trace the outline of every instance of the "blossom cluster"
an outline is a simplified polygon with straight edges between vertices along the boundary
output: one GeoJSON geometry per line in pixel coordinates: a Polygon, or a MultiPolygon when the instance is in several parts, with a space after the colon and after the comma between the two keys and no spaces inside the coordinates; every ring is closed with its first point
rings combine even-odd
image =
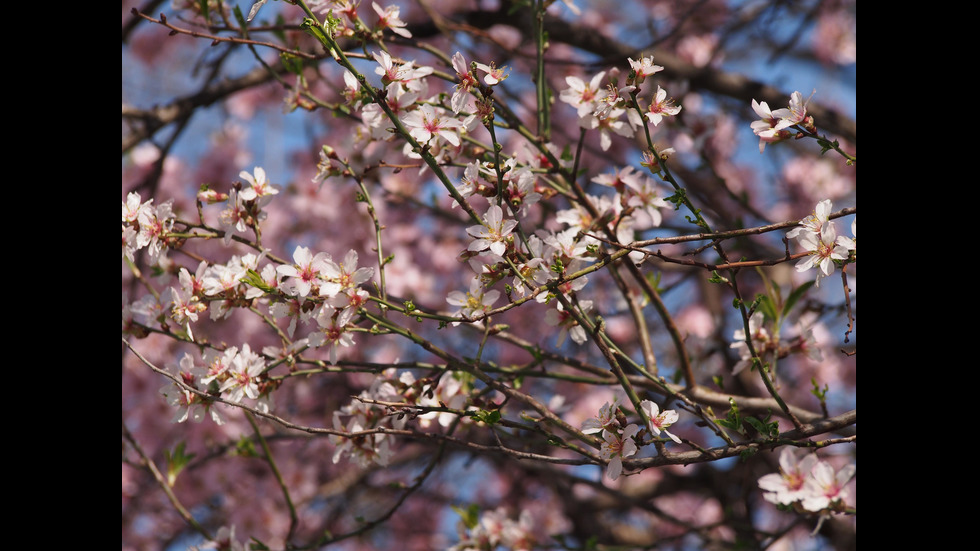
{"type": "Polygon", "coordinates": [[[817,204],[813,213],[800,221],[798,226],[788,232],[787,237],[796,240],[809,254],[796,264],[797,271],[803,272],[813,268],[817,268],[815,285],[819,287],[820,280],[834,272],[836,262],[842,262],[850,259],[852,254],[856,254],[856,218],[852,221],[851,230],[853,237],[838,235],[834,222],[829,219],[832,209],[832,204],[829,199],[821,201],[817,204]]]}
{"type": "Polygon", "coordinates": [[[434,423],[445,428],[460,416],[457,412],[466,409],[467,394],[463,383],[452,373],[445,373],[435,380],[427,378],[418,379],[408,370],[396,375],[395,369],[388,369],[374,379],[371,385],[349,403],[333,413],[333,428],[343,433],[329,436],[336,447],[333,459],[334,464],[344,457],[363,468],[375,464],[386,466],[392,457],[391,437],[376,429],[383,428],[401,429],[405,427],[409,419],[417,419],[420,427],[425,428],[433,427],[434,423]]]}
{"type": "MultiPolygon", "coordinates": [[[[556,220],[567,225],[566,232],[540,230],[527,237],[520,232],[520,221],[540,199],[555,193],[541,184],[540,174],[550,169],[559,152],[552,143],[543,145],[552,155],[543,155],[525,143],[524,149],[503,157],[500,163],[476,160],[468,162],[456,188],[459,198],[484,197],[490,200],[480,224],[469,227],[466,232],[473,238],[461,256],[476,271],[467,291],[450,291],[446,301],[457,309],[452,314],[468,321],[487,314],[501,297],[501,291],[490,287],[506,277],[508,294],[524,295],[528,290],[585,267],[601,242],[584,232],[597,231],[595,216],[581,204],[558,212],[556,220]]],[[[410,137],[441,163],[451,163],[462,153],[463,139],[481,123],[488,124],[493,105],[484,94],[487,87],[497,86],[507,78],[506,68],[497,68],[493,62],[469,64],[459,51],[451,57],[457,80],[448,107],[438,94],[430,94],[427,79],[435,71],[412,61],[397,60],[384,51],[372,54],[384,89],[384,107],[370,99],[350,71],[345,72],[347,106],[360,113],[364,131],[359,134],[366,140],[394,140],[394,116],[410,137]]],[[[661,225],[661,209],[669,205],[658,194],[652,179],[628,166],[617,173],[598,177],[593,182],[615,189],[615,196],[587,196],[600,220],[615,228],[617,240],[625,244],[633,242],[635,233],[661,225]]],[[[626,96],[612,97],[613,91],[634,92],[645,78],[664,68],[654,65],[651,56],[633,62],[629,87],[600,89],[605,72],[598,74],[588,86],[577,77],[568,77],[569,89],[562,92],[562,100],[579,110],[582,127],[599,130],[604,150],[608,147],[610,129],[629,137],[643,120],[636,109],[630,109],[626,96]],[[629,111],[630,124],[617,120],[629,111]]],[[[567,309],[558,302],[549,313],[546,321],[561,329],[559,343],[569,334],[576,343],[585,342],[585,332],[567,309]]],[[[644,115],[655,126],[680,111],[659,87],[644,115]]],[[[313,182],[320,182],[339,170],[325,147],[313,182]]],[[[583,288],[585,277],[564,283],[564,295],[583,288]]],[[[420,158],[420,154],[407,139],[402,152],[409,158],[420,158]]],[[[653,174],[660,170],[659,159],[645,164],[653,174]]],[[[537,295],[538,302],[548,302],[555,293],[537,295]]],[[[630,257],[639,264],[645,255],[636,251],[630,257]]],[[[579,308],[587,311],[592,305],[583,301],[579,308]]]]}
{"type": "Polygon", "coordinates": [[[842,512],[847,506],[846,500],[850,497],[850,491],[847,486],[856,473],[855,464],[848,464],[836,471],[829,463],[819,460],[815,453],[811,453],[805,449],[786,447],[781,452],[779,458],[780,471],[762,476],[758,481],[759,487],[765,491],[763,495],[765,500],[778,505],[792,506],[799,511],[817,513],[842,512]]]}
{"type": "MultiPolygon", "coordinates": [[[[488,206],[481,224],[471,226],[466,230],[472,239],[460,258],[468,260],[475,273],[468,292],[451,291],[446,301],[458,308],[453,315],[471,319],[490,312],[502,293],[490,287],[502,280],[508,281],[508,294],[523,296],[533,289],[583,269],[594,260],[600,241],[588,233],[594,231],[598,220],[607,221],[616,228],[617,241],[624,244],[633,243],[636,232],[659,226],[664,218],[659,210],[669,205],[659,194],[651,177],[627,166],[615,173],[597,176],[592,181],[613,190],[614,194],[586,195],[598,217],[579,203],[558,211],[554,219],[566,227],[562,230],[539,229],[527,236],[520,233],[520,219],[541,196],[537,191],[536,175],[527,165],[517,166],[514,156],[505,165],[506,209],[496,204],[488,206]]],[[[573,314],[559,301],[545,315],[546,324],[559,328],[558,345],[568,336],[581,345],[586,339],[586,333],[573,314]]],[[[459,189],[465,198],[482,189],[496,189],[496,180],[492,168],[472,162],[467,168],[464,183],[459,189]]],[[[543,304],[559,293],[570,299],[587,284],[589,278],[582,276],[555,285],[555,292],[537,294],[535,299],[543,304]]],[[[580,300],[577,305],[583,315],[592,310],[592,301],[580,300]]],[[[644,253],[633,251],[629,256],[637,265],[644,260],[644,253]]]]}
{"type": "MultiPolygon", "coordinates": [[[[373,267],[358,267],[358,255],[352,249],[338,262],[325,252],[314,253],[304,246],[296,246],[291,264],[266,262],[268,251],[233,256],[224,264],[201,261],[193,274],[185,267],[176,268],[178,285],[169,287],[157,296],[149,294],[123,307],[123,331],[140,336],[151,328],[169,329],[172,321],[189,340],[195,341],[193,325],[209,309],[211,321],[225,319],[237,308],[252,306],[255,301],[265,302],[272,319],[285,320],[286,332],[292,340],[299,323],[313,328],[304,337],[293,340],[283,349],[265,347],[260,353],[252,351],[248,344],[218,350],[205,348],[201,366],[187,353],[171,370],[185,385],[169,384],[160,392],[177,411],[173,421],[202,420],[208,413],[217,424],[222,422],[212,405],[214,395],[236,404],[247,398],[257,400],[256,407],[267,412],[273,407],[270,392],[275,385],[264,375],[272,362],[293,361],[294,356],[306,348],[328,347],[329,363],[336,363],[339,349],[354,345],[353,332],[356,312],[370,296],[361,286],[373,277],[373,267]]],[[[139,249],[148,247],[151,263],[162,265],[176,218],[170,202],[154,207],[151,201],[142,202],[138,193],[132,192],[122,206],[123,232],[123,255],[129,258],[139,249]]],[[[245,187],[236,186],[227,195],[204,189],[197,196],[201,203],[225,203],[220,219],[225,232],[223,242],[230,243],[229,236],[242,231],[264,218],[263,208],[278,194],[278,188],[270,184],[263,169],[257,166],[253,174],[243,171],[240,175],[249,185],[245,187]]]]}
{"type": "Polygon", "coordinates": [[[151,264],[155,264],[166,247],[166,235],[173,227],[176,218],[172,209],[173,200],[169,200],[161,204],[153,206],[153,198],[143,202],[139,194],[131,191],[122,205],[122,257],[132,262],[136,251],[146,248],[148,252],[148,259],[151,264]]]}
{"type": "Polygon", "coordinates": [[[616,77],[618,73],[614,71],[609,74],[609,80],[603,88],[603,82],[607,75],[606,71],[597,72],[587,83],[580,77],[571,75],[566,77],[567,88],[560,92],[559,100],[576,108],[580,128],[600,130],[600,148],[606,152],[612,144],[611,133],[632,138],[645,119],[657,127],[668,117],[677,116],[683,107],[675,104],[666,91],[658,85],[652,101],[647,107],[634,109],[632,101],[646,78],[665,68],[654,64],[652,55],[637,60],[629,59],[631,70],[625,86],[619,87],[616,77]]]}
{"type": "Polygon", "coordinates": [[[529,510],[523,510],[516,521],[511,519],[504,508],[500,507],[494,510],[483,512],[473,526],[467,526],[466,522],[460,521],[458,530],[460,541],[448,549],[448,551],[490,551],[502,547],[511,551],[529,551],[535,548],[535,539],[532,532],[534,524],[529,510]]]}
{"type": "MultiPolygon", "coordinates": [[[[627,423],[625,416],[619,408],[618,398],[614,397],[613,401],[604,404],[596,417],[588,419],[583,423],[582,432],[586,434],[601,433],[602,441],[599,456],[608,461],[605,473],[612,480],[618,479],[623,469],[623,459],[635,455],[638,450],[638,441],[642,443],[643,435],[639,426],[634,423],[627,423]]],[[[675,410],[665,410],[661,412],[657,404],[649,400],[642,400],[639,405],[648,421],[647,428],[651,434],[659,436],[662,432],[677,444],[682,442],[678,437],[665,430],[680,418],[675,410]]]]}
{"type": "Polygon", "coordinates": [[[787,345],[783,343],[767,329],[765,315],[760,311],[756,311],[749,318],[748,339],[744,328],[736,329],[733,334],[733,341],[729,347],[739,352],[740,359],[733,368],[732,375],[736,375],[752,365],[754,350],[756,357],[760,358],[770,353],[781,355],[791,352],[798,352],[815,361],[822,361],[823,357],[812,328],[801,321],[799,335],[787,345]]]}
{"type": "Polygon", "coordinates": [[[803,101],[802,94],[798,91],[794,91],[790,99],[788,107],[771,110],[766,101],[758,102],[752,99],[752,108],[761,119],[751,123],[752,130],[760,139],[759,145],[760,153],[764,152],[765,144],[774,143],[785,140],[791,137],[793,133],[788,129],[798,124],[810,131],[814,131],[813,117],[807,114],[806,108],[809,98],[803,101]]]}
{"type": "Polygon", "coordinates": [[[211,549],[222,551],[250,551],[253,547],[251,542],[242,543],[238,541],[235,534],[237,528],[233,525],[228,526],[222,526],[211,540],[204,544],[199,546],[190,546],[188,551],[203,551],[211,549]]]}

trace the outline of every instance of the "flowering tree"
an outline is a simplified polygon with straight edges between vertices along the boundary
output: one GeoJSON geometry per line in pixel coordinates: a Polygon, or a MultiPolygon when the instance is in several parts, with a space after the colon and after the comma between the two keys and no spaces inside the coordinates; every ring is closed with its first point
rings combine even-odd
{"type": "Polygon", "coordinates": [[[855,547],[856,127],[853,117],[854,2],[796,2],[518,0],[417,2],[153,0],[123,3],[122,327],[122,549],[392,549],[425,550],[851,548],[855,547]]]}

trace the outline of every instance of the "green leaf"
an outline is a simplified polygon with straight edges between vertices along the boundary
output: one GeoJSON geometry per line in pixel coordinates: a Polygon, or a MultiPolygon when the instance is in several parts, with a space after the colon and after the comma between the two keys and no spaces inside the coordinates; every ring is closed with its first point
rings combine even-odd
{"type": "Polygon", "coordinates": [[[247,27],[247,23],[246,19],[242,13],[240,7],[236,5],[233,9],[234,15],[239,25],[244,31],[247,27]]]}
{"type": "Polygon", "coordinates": [[[778,423],[766,423],[754,417],[747,417],[743,420],[750,425],[761,434],[769,438],[772,438],[778,435],[778,423]]]}
{"type": "Polygon", "coordinates": [[[740,452],[739,457],[740,457],[740,461],[744,462],[753,456],[759,451],[755,448],[749,448],[740,452]]]}
{"type": "Polygon", "coordinates": [[[179,474],[195,456],[195,454],[185,454],[185,441],[177,444],[172,454],[169,450],[165,450],[165,456],[167,467],[167,482],[169,487],[173,487],[179,474]]]}
{"type": "Polygon", "coordinates": [[[488,410],[479,410],[477,411],[469,412],[469,416],[474,420],[483,422],[489,425],[493,425],[499,422],[501,418],[500,410],[486,411],[488,410]]]}
{"type": "Polygon", "coordinates": [[[783,307],[783,318],[787,315],[803,295],[815,284],[815,280],[810,280],[796,288],[789,294],[783,307]]]}
{"type": "Polygon", "coordinates": [[[260,274],[253,269],[248,269],[245,275],[241,280],[243,282],[254,287],[259,289],[268,294],[276,294],[276,290],[267,284],[262,278],[260,274]]]}
{"type": "Polygon", "coordinates": [[[756,302],[766,318],[773,320],[779,319],[779,316],[776,310],[776,304],[770,295],[760,295],[757,296],[756,302]]]}
{"type": "Polygon", "coordinates": [[[712,276],[708,280],[709,282],[714,283],[728,283],[729,281],[728,279],[722,276],[716,271],[712,271],[712,276]]]}
{"type": "Polygon", "coordinates": [[[310,18],[304,18],[300,28],[302,29],[315,38],[325,47],[332,51],[330,45],[330,41],[319,24],[314,20],[310,18]]]}
{"type": "Polygon", "coordinates": [[[257,457],[258,454],[255,448],[254,442],[249,438],[243,435],[236,444],[234,454],[244,457],[257,457]]]}
{"type": "Polygon", "coordinates": [[[198,0],[198,6],[201,13],[205,17],[205,22],[209,25],[211,24],[210,11],[208,7],[208,0],[198,0]]]}
{"type": "Polygon", "coordinates": [[[303,60],[293,54],[286,52],[280,52],[280,60],[282,63],[284,68],[295,75],[301,75],[303,70],[303,60]]]}
{"type": "Polygon", "coordinates": [[[744,429],[742,425],[742,421],[739,415],[738,407],[734,399],[734,398],[729,397],[730,408],[725,419],[716,419],[716,422],[720,425],[734,430],[740,434],[744,434],[744,429]]]}
{"type": "Polygon", "coordinates": [[[825,384],[822,390],[817,383],[817,382],[815,377],[810,379],[813,386],[811,393],[822,403],[824,403],[826,399],[826,395],[829,390],[829,385],[825,384]]]}
{"type": "Polygon", "coordinates": [[[479,506],[476,504],[470,504],[465,510],[452,504],[451,507],[457,514],[459,514],[465,526],[469,529],[475,528],[479,522],[479,506]]]}

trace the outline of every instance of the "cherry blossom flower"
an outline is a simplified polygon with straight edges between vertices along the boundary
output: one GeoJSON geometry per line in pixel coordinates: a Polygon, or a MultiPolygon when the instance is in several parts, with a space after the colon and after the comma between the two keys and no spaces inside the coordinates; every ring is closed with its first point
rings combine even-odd
{"type": "Polygon", "coordinates": [[[226,372],[228,376],[220,387],[220,390],[226,399],[233,402],[241,402],[244,397],[254,399],[258,398],[258,384],[257,379],[265,369],[266,365],[265,361],[259,354],[252,352],[250,346],[246,342],[241,350],[233,359],[229,368],[226,372]]]}
{"type": "Polygon", "coordinates": [[[269,305],[269,311],[272,316],[277,319],[282,318],[288,318],[287,335],[293,337],[298,322],[305,322],[313,318],[313,310],[308,308],[304,309],[303,306],[306,301],[303,297],[293,297],[287,300],[274,302],[269,305]]]}
{"type": "MultiPolygon", "coordinates": [[[[551,326],[560,328],[556,346],[561,346],[565,340],[566,336],[570,336],[572,340],[578,344],[584,343],[587,339],[587,335],[585,330],[571,314],[570,312],[565,309],[561,302],[556,302],[555,308],[547,311],[544,319],[545,323],[551,326]]],[[[582,300],[578,302],[584,315],[592,310],[592,300],[582,300]]]]}
{"type": "Polygon", "coordinates": [[[468,245],[467,250],[474,252],[479,252],[489,249],[494,255],[503,256],[507,250],[508,244],[512,241],[511,232],[517,225],[517,221],[512,219],[503,220],[503,210],[496,204],[490,206],[484,216],[484,223],[480,225],[472,225],[465,231],[475,239],[468,245]]]}
{"type": "Polygon", "coordinates": [[[457,130],[463,126],[459,120],[452,117],[441,117],[431,104],[421,104],[418,109],[410,112],[401,119],[404,125],[409,128],[409,134],[423,145],[428,144],[433,137],[440,137],[455,147],[460,146],[460,140],[457,130]]]}
{"type": "MultiPolygon", "coordinates": [[[[612,115],[614,109],[620,109],[627,108],[630,104],[629,96],[637,88],[631,84],[617,89],[613,84],[607,84],[607,92],[603,97],[599,98],[595,101],[595,109],[592,115],[601,120],[607,118],[612,115]]],[[[630,114],[631,118],[633,114],[631,110],[630,114]]]]}
{"type": "Polygon", "coordinates": [[[454,92],[451,98],[450,104],[454,112],[458,114],[464,106],[469,93],[474,88],[478,87],[479,83],[472,73],[463,55],[458,51],[451,57],[452,64],[459,82],[455,85],[454,92]]]}
{"type": "Polygon", "coordinates": [[[650,76],[660,71],[664,70],[664,67],[653,64],[653,56],[648,56],[646,57],[642,57],[639,61],[635,61],[631,58],[628,58],[629,63],[636,76],[634,80],[634,84],[639,85],[643,83],[646,77],[650,76]]]}
{"type": "Polygon", "coordinates": [[[347,329],[352,320],[355,310],[351,308],[338,309],[328,304],[324,304],[315,318],[321,330],[310,335],[307,340],[311,346],[318,347],[329,344],[329,364],[337,364],[338,349],[350,347],[355,344],[352,332],[347,329]]]}
{"type": "MultiPolygon", "coordinates": [[[[354,437],[337,435],[330,435],[329,440],[337,446],[332,460],[336,464],[342,457],[346,457],[355,464],[365,468],[375,464],[386,466],[390,460],[392,453],[389,440],[384,433],[373,433],[354,437]]],[[[355,399],[351,404],[333,412],[333,424],[335,430],[344,431],[350,434],[355,434],[372,428],[376,423],[377,416],[372,413],[367,405],[355,399]],[[342,416],[349,416],[346,426],[341,420],[342,416]]],[[[375,392],[365,391],[359,396],[366,399],[384,399],[376,396],[375,392]]]]}
{"type": "MultiPolygon", "coordinates": [[[[504,192],[505,201],[509,212],[515,216],[522,212],[526,216],[530,208],[541,199],[542,195],[535,190],[535,175],[527,165],[507,171],[504,176],[505,187],[504,192]]],[[[513,157],[508,161],[514,161],[513,157]]]]}
{"type": "Polygon", "coordinates": [[[784,108],[778,109],[772,112],[772,116],[779,119],[779,125],[783,127],[788,127],[803,123],[807,116],[806,106],[810,98],[804,101],[799,91],[794,91],[791,95],[788,108],[784,108]]]}
{"type": "MultiPolygon", "coordinates": [[[[460,184],[455,187],[464,199],[471,196],[484,186],[480,180],[480,164],[476,161],[472,161],[466,165],[463,176],[460,180],[460,184]]],[[[452,207],[459,207],[459,202],[454,199],[452,207]]]]}
{"type": "Polygon", "coordinates": [[[606,71],[599,71],[587,84],[580,78],[576,76],[566,76],[565,80],[569,87],[561,91],[559,95],[559,100],[568,104],[575,108],[579,117],[593,114],[599,106],[598,103],[609,93],[601,87],[601,82],[605,75],[606,71]]]}
{"type": "Polygon", "coordinates": [[[780,472],[764,475],[758,480],[758,484],[765,492],[762,497],[771,503],[787,505],[807,497],[808,491],[805,486],[806,481],[818,460],[816,455],[803,448],[783,447],[779,457],[780,472]]]}
{"type": "Polygon", "coordinates": [[[786,237],[792,239],[798,239],[802,233],[807,233],[818,234],[825,223],[829,222],[829,216],[832,212],[832,203],[828,198],[817,203],[813,213],[804,218],[799,221],[800,225],[787,232],[786,237]]]}
{"type": "MultiPolygon", "coordinates": [[[[461,316],[468,319],[492,309],[492,305],[499,297],[501,293],[497,290],[485,290],[479,277],[474,277],[471,281],[469,291],[465,293],[458,291],[453,291],[448,294],[447,301],[451,305],[460,307],[460,310],[452,315],[457,316],[461,316]]],[[[458,322],[454,322],[453,325],[458,325],[458,322]]]]}
{"type": "Polygon", "coordinates": [[[406,23],[399,18],[400,12],[400,8],[396,5],[391,5],[383,9],[375,2],[372,2],[372,7],[379,17],[377,28],[382,29],[388,28],[393,32],[405,38],[412,38],[411,32],[405,28],[406,23]]]}
{"type": "Polygon", "coordinates": [[[600,174],[592,179],[594,183],[612,188],[621,194],[625,191],[627,186],[634,187],[639,187],[638,181],[641,175],[636,169],[631,166],[626,166],[617,172],[600,174]]]}
{"type": "Polygon", "coordinates": [[[402,82],[408,79],[410,68],[402,64],[398,64],[394,63],[390,55],[385,51],[371,53],[375,60],[380,65],[375,70],[376,74],[382,77],[382,84],[386,87],[393,83],[402,82]]]}
{"type": "Polygon", "coordinates": [[[223,242],[226,246],[230,244],[234,235],[239,234],[244,234],[248,227],[248,222],[250,218],[248,211],[240,194],[237,190],[233,189],[229,192],[227,203],[227,207],[219,214],[219,226],[224,233],[223,238],[223,242]]]}
{"type": "Polygon", "coordinates": [[[572,227],[557,233],[539,233],[545,245],[552,248],[565,260],[582,259],[587,252],[588,242],[577,239],[578,235],[582,230],[577,227],[572,227]]]}
{"type": "Polygon", "coordinates": [[[324,274],[328,268],[327,261],[331,259],[329,254],[322,252],[313,255],[307,247],[297,246],[293,254],[294,265],[279,265],[276,270],[280,277],[289,278],[281,284],[281,289],[288,294],[302,297],[306,297],[312,294],[316,296],[332,296],[340,291],[340,284],[328,281],[324,274]]]}
{"type": "Polygon", "coordinates": [[[128,193],[126,202],[122,203],[122,222],[127,223],[138,223],[142,220],[148,220],[149,216],[148,211],[151,207],[153,199],[150,199],[145,202],[141,202],[141,196],[136,191],[128,193]]]}
{"type": "Polygon", "coordinates": [[[127,259],[131,262],[135,262],[135,251],[138,250],[137,243],[137,232],[132,226],[122,225],[122,257],[127,259]]]}
{"type": "Polygon", "coordinates": [[[343,71],[343,76],[345,87],[342,94],[346,102],[356,108],[355,101],[359,97],[360,83],[354,75],[354,74],[345,68],[343,71]]]}
{"type": "Polygon", "coordinates": [[[619,401],[618,397],[614,396],[612,402],[607,402],[601,407],[597,416],[584,421],[582,425],[582,432],[586,434],[594,434],[605,430],[614,431],[616,427],[616,413],[619,407],[619,401]]]}
{"type": "Polygon", "coordinates": [[[759,148],[760,154],[764,152],[765,145],[768,143],[775,143],[790,138],[791,134],[786,128],[791,125],[788,121],[782,120],[774,115],[765,101],[757,102],[754,98],[752,101],[752,108],[761,119],[753,122],[750,125],[753,131],[760,139],[759,148]]]}
{"type": "Polygon", "coordinates": [[[618,119],[625,114],[630,117],[629,113],[635,114],[635,112],[617,108],[609,111],[609,116],[601,119],[589,113],[579,118],[579,126],[586,129],[598,129],[600,133],[600,146],[603,151],[607,151],[612,144],[611,132],[624,137],[632,138],[635,134],[633,124],[618,119]]]}
{"type": "Polygon", "coordinates": [[[222,351],[218,351],[210,348],[206,348],[203,354],[204,368],[199,380],[202,385],[210,385],[213,381],[222,382],[226,377],[226,373],[231,366],[234,359],[238,354],[238,347],[231,346],[222,351]]]}
{"type": "Polygon", "coordinates": [[[201,280],[201,287],[205,296],[216,296],[234,293],[237,289],[246,272],[244,268],[240,266],[234,266],[230,263],[228,264],[217,264],[209,268],[201,280]]]}
{"type": "Polygon", "coordinates": [[[146,248],[150,265],[157,264],[166,246],[165,239],[166,234],[172,230],[176,217],[172,209],[173,200],[172,199],[153,207],[147,202],[138,214],[139,227],[136,242],[138,248],[146,248]]]}
{"type": "MultiPolygon", "coordinates": [[[[248,544],[243,544],[238,541],[235,536],[235,525],[225,526],[220,527],[214,538],[210,541],[201,546],[196,548],[196,551],[203,551],[209,549],[214,549],[220,551],[247,551],[251,546],[248,544]]],[[[264,3],[264,1],[255,4],[258,5],[264,3]]]]}
{"type": "MultiPolygon", "coordinates": [[[[771,341],[771,337],[763,324],[764,320],[764,316],[762,312],[757,311],[749,318],[749,331],[753,346],[757,354],[761,355],[764,350],[768,347],[771,341]]],[[[740,355],[740,361],[736,363],[731,374],[736,375],[752,364],[752,353],[747,343],[744,329],[736,329],[733,335],[734,342],[729,347],[739,351],[740,355]]]]}
{"type": "Polygon", "coordinates": [[[374,271],[373,267],[364,267],[358,268],[358,256],[357,252],[353,250],[349,250],[345,255],[343,260],[339,263],[334,262],[331,258],[324,259],[323,279],[340,284],[342,290],[344,290],[356,287],[368,281],[373,275],[374,271]]]}
{"type": "Polygon", "coordinates": [[[261,207],[267,204],[271,201],[274,196],[279,193],[279,187],[271,184],[268,182],[264,169],[260,167],[255,167],[254,172],[254,176],[246,171],[241,171],[239,176],[250,184],[250,187],[242,189],[238,196],[244,201],[258,200],[257,204],[261,207]]]}
{"type": "Polygon", "coordinates": [[[656,175],[660,174],[663,170],[662,160],[664,161],[676,152],[674,148],[665,148],[656,153],[649,150],[644,151],[642,155],[643,159],[640,164],[648,169],[651,174],[656,175]]]}
{"type": "MultiPolygon", "coordinates": [[[[212,406],[213,402],[173,382],[171,382],[160,389],[160,393],[166,400],[170,406],[177,409],[171,423],[183,423],[189,419],[198,424],[208,415],[217,425],[221,425],[225,422],[212,406]]],[[[195,364],[193,357],[188,353],[184,353],[177,365],[169,365],[168,370],[175,375],[186,385],[195,389],[201,390],[198,379],[203,370],[195,364]]]]}
{"type": "Polygon", "coordinates": [[[493,61],[489,65],[477,62],[476,64],[476,68],[486,73],[484,77],[484,81],[487,86],[493,86],[508,78],[509,68],[505,66],[498,69],[493,61]]]}
{"type": "Polygon", "coordinates": [[[622,435],[615,431],[605,430],[601,433],[604,441],[601,445],[600,452],[600,457],[609,460],[605,474],[612,480],[618,479],[622,472],[623,466],[622,459],[634,455],[637,451],[637,446],[632,437],[639,431],[639,427],[635,424],[630,424],[624,429],[622,435]]]}
{"type": "Polygon", "coordinates": [[[198,321],[198,314],[207,310],[207,302],[201,302],[198,296],[190,294],[183,289],[170,287],[170,298],[172,302],[171,311],[171,318],[178,324],[183,326],[191,340],[194,339],[190,323],[198,321]]]}
{"type": "Polygon", "coordinates": [[[667,92],[658,85],[654,100],[649,106],[645,114],[646,118],[656,126],[658,126],[666,116],[676,116],[681,111],[682,107],[673,105],[673,98],[667,99],[667,92]]]}
{"type": "MultiPolygon", "coordinates": [[[[421,406],[437,407],[443,405],[454,410],[463,410],[466,406],[467,397],[463,390],[463,383],[452,373],[447,372],[441,376],[431,393],[423,392],[416,403],[421,406]]],[[[419,426],[426,428],[432,425],[434,419],[441,427],[448,427],[460,416],[456,413],[444,411],[433,411],[418,416],[419,426]]]]}
{"type": "Polygon", "coordinates": [[[386,88],[393,84],[400,84],[413,91],[421,93],[424,84],[419,80],[433,73],[432,67],[416,67],[413,61],[402,63],[396,63],[386,51],[372,53],[372,56],[380,66],[375,68],[375,73],[381,76],[381,82],[386,88]]]}
{"type": "Polygon", "coordinates": [[[677,421],[679,417],[678,413],[674,410],[665,410],[661,412],[658,405],[654,402],[649,400],[644,400],[639,403],[649,422],[649,427],[652,432],[658,436],[660,435],[661,431],[678,444],[682,443],[681,439],[668,431],[666,429],[677,421]]]}
{"type": "Polygon", "coordinates": [[[823,361],[823,355],[814,335],[813,327],[805,327],[801,321],[800,326],[800,333],[796,343],[796,349],[810,359],[817,362],[823,361]]]}
{"type": "Polygon", "coordinates": [[[628,188],[626,195],[626,202],[627,206],[634,208],[636,213],[643,216],[647,223],[637,229],[644,229],[661,226],[663,217],[660,209],[671,207],[669,203],[658,194],[654,180],[644,174],[644,178],[624,181],[628,188]]]}
{"type": "MultiPolygon", "coordinates": [[[[362,110],[362,120],[369,129],[371,140],[391,140],[394,135],[388,131],[394,126],[387,114],[376,102],[364,106],[362,110]]],[[[401,83],[397,83],[388,87],[388,94],[386,99],[388,107],[395,116],[409,113],[419,97],[419,93],[411,90],[401,83]]]]}
{"type": "Polygon", "coordinates": [[[202,186],[202,189],[199,190],[196,197],[202,204],[215,204],[227,201],[228,197],[228,193],[222,193],[212,189],[202,186]]]}
{"type": "Polygon", "coordinates": [[[838,503],[844,503],[850,494],[846,486],[856,473],[856,467],[853,463],[846,465],[835,473],[834,468],[828,463],[820,461],[813,468],[805,482],[804,489],[806,494],[802,500],[803,508],[814,513],[830,508],[838,503]]]}
{"type": "Polygon", "coordinates": [[[849,254],[846,246],[838,243],[835,226],[831,221],[823,224],[819,233],[802,232],[797,241],[809,254],[798,262],[795,267],[798,272],[804,272],[816,266],[817,270],[815,283],[818,288],[821,279],[832,274],[835,268],[834,260],[846,260],[849,254]]]}

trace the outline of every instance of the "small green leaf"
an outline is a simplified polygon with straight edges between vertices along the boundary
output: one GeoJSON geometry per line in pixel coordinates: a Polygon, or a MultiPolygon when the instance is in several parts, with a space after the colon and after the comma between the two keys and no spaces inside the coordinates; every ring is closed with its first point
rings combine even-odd
{"type": "Polygon", "coordinates": [[[260,274],[253,269],[248,269],[241,281],[251,286],[259,289],[268,294],[275,294],[276,290],[267,284],[262,278],[260,274]]]}
{"type": "Polygon", "coordinates": [[[244,457],[257,457],[257,452],[253,441],[249,438],[243,435],[236,444],[234,454],[244,457]]]}
{"type": "Polygon", "coordinates": [[[471,530],[477,526],[479,522],[479,506],[476,504],[470,504],[465,510],[452,504],[451,507],[456,513],[460,515],[462,521],[466,527],[466,528],[471,530]]]}
{"type": "Polygon", "coordinates": [[[742,450],[739,455],[740,461],[745,462],[759,451],[755,448],[747,448],[749,449],[742,450]]]}
{"type": "Polygon", "coordinates": [[[714,283],[728,283],[729,281],[728,279],[722,276],[716,271],[712,271],[712,276],[708,280],[709,282],[714,283]]]}
{"type": "Polygon", "coordinates": [[[287,52],[280,52],[280,60],[284,68],[295,75],[301,75],[303,70],[303,61],[298,57],[287,52]]]}
{"type": "Polygon", "coordinates": [[[330,47],[330,41],[319,24],[314,20],[310,18],[304,18],[300,28],[302,29],[315,38],[323,45],[332,51],[330,47]]]}
{"type": "Polygon", "coordinates": [[[165,456],[167,467],[167,482],[169,487],[173,487],[179,474],[195,456],[195,454],[185,454],[185,442],[179,442],[172,453],[168,450],[165,450],[165,456]]]}
{"type": "Polygon", "coordinates": [[[473,419],[477,421],[483,422],[489,425],[493,425],[499,422],[501,418],[500,410],[486,411],[488,410],[477,410],[469,413],[469,416],[473,419]]]}
{"type": "Polygon", "coordinates": [[[816,381],[815,377],[810,379],[813,386],[811,392],[822,404],[826,399],[826,395],[829,390],[829,385],[825,384],[822,391],[816,381]]]}

